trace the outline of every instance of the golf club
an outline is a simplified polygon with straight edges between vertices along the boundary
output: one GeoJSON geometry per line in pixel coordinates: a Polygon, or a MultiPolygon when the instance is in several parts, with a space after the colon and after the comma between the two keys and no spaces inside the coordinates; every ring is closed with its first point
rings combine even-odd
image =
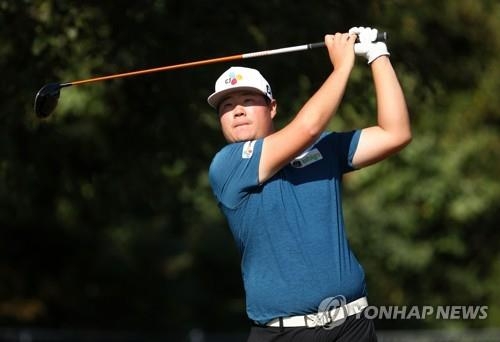
{"type": "MultiPolygon", "coordinates": [[[[248,53],[234,55],[184,63],[147,69],[128,72],[92,78],[76,81],[61,83],[48,83],[41,88],[36,95],[34,105],[35,114],[40,118],[47,118],[53,112],[57,105],[60,94],[60,89],[66,87],[107,80],[158,72],[198,66],[232,61],[272,55],[301,51],[308,50],[325,46],[324,42],[313,43],[294,46],[248,53]]],[[[387,32],[379,32],[375,41],[387,41],[387,32]]]]}

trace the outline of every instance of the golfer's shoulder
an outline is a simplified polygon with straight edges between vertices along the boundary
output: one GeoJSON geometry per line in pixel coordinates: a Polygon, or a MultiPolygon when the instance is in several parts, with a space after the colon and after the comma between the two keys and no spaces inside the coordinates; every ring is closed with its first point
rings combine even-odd
{"type": "Polygon", "coordinates": [[[259,152],[262,147],[262,139],[257,139],[259,140],[254,140],[241,142],[237,142],[229,144],[220,149],[216,154],[213,159],[215,161],[222,160],[227,161],[227,159],[244,160],[248,160],[259,156],[259,152]]]}
{"type": "Polygon", "coordinates": [[[241,154],[242,147],[244,143],[240,142],[236,142],[238,143],[231,143],[224,146],[216,153],[213,159],[213,161],[227,158],[237,154],[239,150],[240,154],[241,154]]]}
{"type": "Polygon", "coordinates": [[[226,145],[219,150],[214,156],[211,162],[210,167],[210,172],[216,171],[220,169],[226,169],[231,160],[234,160],[237,155],[241,155],[242,147],[243,143],[232,143],[227,145],[226,145]]]}

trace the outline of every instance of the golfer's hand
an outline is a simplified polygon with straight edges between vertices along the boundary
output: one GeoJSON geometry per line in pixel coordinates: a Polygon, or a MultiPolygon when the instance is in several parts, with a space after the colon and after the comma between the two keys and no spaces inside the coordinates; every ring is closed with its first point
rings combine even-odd
{"type": "Polygon", "coordinates": [[[355,58],[354,49],[354,43],[357,37],[355,34],[343,33],[337,33],[333,35],[329,34],[325,36],[325,44],[328,50],[329,56],[335,70],[337,70],[345,67],[351,69],[353,67],[355,58]]]}
{"type": "Polygon", "coordinates": [[[365,57],[370,65],[376,58],[384,55],[388,56],[390,55],[387,48],[386,44],[383,42],[374,42],[377,38],[378,30],[373,28],[367,27],[354,27],[349,30],[349,33],[355,34],[358,36],[359,42],[354,45],[354,50],[356,55],[365,57]]]}

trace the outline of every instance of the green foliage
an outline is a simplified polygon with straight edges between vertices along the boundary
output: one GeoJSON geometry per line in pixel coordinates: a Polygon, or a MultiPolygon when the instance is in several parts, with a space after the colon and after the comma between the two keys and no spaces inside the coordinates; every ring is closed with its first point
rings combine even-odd
{"type": "MultiPolygon", "coordinates": [[[[499,326],[500,272],[497,219],[500,209],[499,156],[500,131],[500,65],[500,6],[497,1],[339,1],[290,3],[280,0],[246,3],[219,0],[193,3],[163,0],[82,3],[51,0],[0,1],[0,64],[2,72],[0,131],[0,325],[141,330],[187,329],[195,326],[228,330],[247,330],[238,256],[228,229],[215,204],[207,180],[207,170],[213,154],[223,145],[216,116],[205,102],[216,78],[228,65],[215,65],[62,89],[59,104],[53,116],[41,122],[33,114],[34,94],[44,83],[70,80],[322,40],[324,33],[344,30],[354,25],[372,25],[388,31],[391,56],[406,94],[412,117],[414,140],[403,152],[379,164],[346,176],[344,206],[350,240],[366,271],[372,304],[421,305],[471,304],[489,305],[488,320],[452,322],[432,321],[380,322],[379,327],[499,326]]],[[[315,51],[252,60],[241,64],[260,68],[271,83],[279,102],[278,126],[285,124],[321,83],[332,68],[324,51],[315,51]]],[[[337,118],[332,121],[331,129],[350,129],[373,124],[375,106],[369,68],[359,59],[337,118]]]]}
{"type": "MultiPolygon", "coordinates": [[[[418,10],[407,2],[398,9],[398,15],[405,24],[401,30],[410,35],[409,41],[402,35],[397,38],[404,41],[394,57],[407,97],[412,116],[414,140],[402,153],[384,162],[349,177],[346,183],[348,222],[352,242],[367,271],[371,297],[379,304],[414,305],[436,304],[489,305],[488,320],[452,322],[433,321],[401,322],[401,326],[439,327],[450,325],[475,326],[498,326],[500,322],[498,311],[498,288],[491,284],[498,276],[495,260],[499,259],[497,244],[499,236],[496,230],[500,196],[498,143],[500,138],[498,84],[500,76],[496,59],[499,52],[498,40],[499,6],[495,2],[451,1],[434,3],[418,10]],[[416,44],[411,51],[406,48],[407,44],[416,44]]],[[[381,326],[391,327],[392,322],[381,322],[381,326]]]]}

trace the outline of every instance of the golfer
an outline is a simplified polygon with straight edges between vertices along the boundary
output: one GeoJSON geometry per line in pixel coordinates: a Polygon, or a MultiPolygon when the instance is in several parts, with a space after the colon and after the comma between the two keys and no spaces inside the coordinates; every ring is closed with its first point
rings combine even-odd
{"type": "Polygon", "coordinates": [[[223,134],[228,143],[214,157],[209,170],[210,183],[219,206],[226,217],[241,255],[241,268],[246,297],[247,314],[252,323],[249,341],[376,341],[373,322],[360,313],[367,306],[365,277],[363,269],[351,250],[345,233],[341,199],[341,186],[343,174],[378,162],[400,150],[410,142],[411,136],[409,117],[403,92],[389,58],[389,53],[385,42],[375,42],[376,29],[355,26],[347,33],[328,34],[324,38],[333,69],[321,86],[286,126],[278,131],[272,122],[277,113],[277,102],[273,97],[270,85],[256,69],[232,67],[221,75],[215,83],[215,92],[208,97],[208,103],[217,110],[223,134]],[[355,55],[365,56],[372,73],[377,103],[377,124],[371,127],[343,132],[324,132],[327,126],[337,111],[355,62],[355,55]]]}

